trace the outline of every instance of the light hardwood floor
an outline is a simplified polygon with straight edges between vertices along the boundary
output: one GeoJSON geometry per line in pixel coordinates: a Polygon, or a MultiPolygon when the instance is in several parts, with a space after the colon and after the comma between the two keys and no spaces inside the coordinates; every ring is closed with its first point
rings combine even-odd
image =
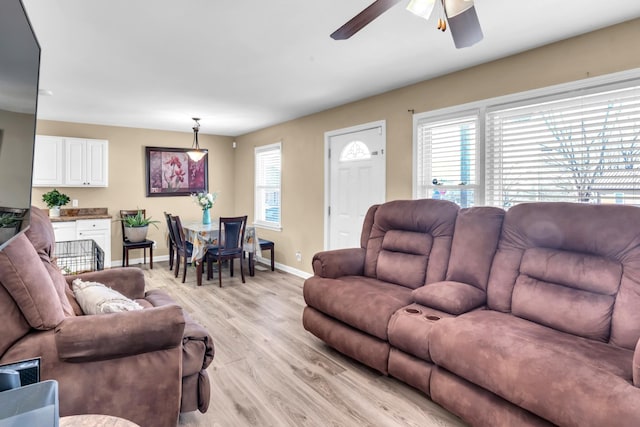
{"type": "Polygon", "coordinates": [[[167,292],[211,333],[216,347],[215,357],[208,371],[211,383],[211,402],[207,413],[194,412],[180,415],[180,426],[197,427],[286,426],[387,426],[460,427],[465,426],[459,419],[429,400],[424,394],[390,377],[386,377],[333,350],[302,328],[301,317],[304,304],[302,294],[303,279],[283,272],[257,271],[254,277],[246,276],[246,283],[242,284],[237,264],[234,278],[230,278],[225,267],[223,275],[223,288],[218,288],[217,275],[213,281],[203,280],[203,287],[196,287],[194,269],[190,267],[185,284],[174,278],[166,262],[156,262],[153,270],[145,269],[148,288],[159,288],[167,292]]]}

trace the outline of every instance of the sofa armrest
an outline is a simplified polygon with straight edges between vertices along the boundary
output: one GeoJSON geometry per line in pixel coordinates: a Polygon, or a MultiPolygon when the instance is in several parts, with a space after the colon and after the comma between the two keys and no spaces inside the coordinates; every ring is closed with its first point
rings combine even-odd
{"type": "Polygon", "coordinates": [[[633,383],[635,387],[640,387],[640,338],[636,345],[632,361],[632,369],[633,383]]]}
{"type": "Polygon", "coordinates": [[[142,269],[134,267],[121,267],[85,273],[84,274],[65,276],[71,290],[72,281],[78,278],[84,281],[93,281],[102,283],[131,299],[141,299],[145,297],[145,282],[144,273],[142,269]]]}
{"type": "Polygon", "coordinates": [[[315,254],[312,263],[313,270],[315,275],[326,278],[335,278],[352,275],[360,276],[364,275],[365,249],[361,248],[350,248],[319,252],[315,254]]]}
{"type": "Polygon", "coordinates": [[[169,305],[141,310],[101,315],[88,315],[65,318],[55,329],[55,339],[59,358],[71,362],[81,362],[111,359],[172,348],[181,345],[185,323],[182,308],[177,305],[169,305]]]}
{"type": "Polygon", "coordinates": [[[427,284],[412,291],[413,302],[455,315],[459,315],[485,305],[486,303],[486,292],[471,285],[464,283],[452,281],[444,281],[427,284]]]}

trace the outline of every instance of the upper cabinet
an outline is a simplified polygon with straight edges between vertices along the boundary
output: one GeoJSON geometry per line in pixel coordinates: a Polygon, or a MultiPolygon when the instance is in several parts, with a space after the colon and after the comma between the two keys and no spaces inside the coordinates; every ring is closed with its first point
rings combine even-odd
{"type": "Polygon", "coordinates": [[[49,187],[53,186],[68,187],[108,187],[108,141],[104,140],[88,139],[37,135],[35,144],[34,161],[33,186],[49,187]]]}

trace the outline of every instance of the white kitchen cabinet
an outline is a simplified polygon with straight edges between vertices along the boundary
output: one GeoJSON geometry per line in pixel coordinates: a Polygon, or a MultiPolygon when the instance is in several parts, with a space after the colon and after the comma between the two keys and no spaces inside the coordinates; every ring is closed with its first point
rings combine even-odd
{"type": "Polygon", "coordinates": [[[34,159],[34,169],[33,186],[82,187],[108,187],[108,140],[103,140],[48,136],[37,135],[34,159]]]}
{"type": "Polygon", "coordinates": [[[43,136],[37,135],[35,141],[33,168],[33,186],[44,186],[48,187],[60,185],[64,179],[63,163],[64,147],[63,139],[59,137],[43,136]]]}
{"type": "Polygon", "coordinates": [[[111,268],[111,219],[85,219],[83,220],[52,222],[56,242],[84,240],[90,239],[95,241],[104,252],[104,268],[111,268]]]}

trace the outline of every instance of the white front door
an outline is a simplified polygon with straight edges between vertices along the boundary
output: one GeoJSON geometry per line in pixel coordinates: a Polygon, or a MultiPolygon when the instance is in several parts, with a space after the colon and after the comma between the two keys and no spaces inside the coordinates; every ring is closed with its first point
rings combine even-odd
{"type": "Polygon", "coordinates": [[[326,200],[327,205],[325,225],[327,225],[325,249],[335,249],[359,247],[364,216],[371,205],[385,202],[386,186],[385,162],[386,130],[385,121],[329,132],[325,136],[327,152],[326,166],[328,164],[326,200]]]}

